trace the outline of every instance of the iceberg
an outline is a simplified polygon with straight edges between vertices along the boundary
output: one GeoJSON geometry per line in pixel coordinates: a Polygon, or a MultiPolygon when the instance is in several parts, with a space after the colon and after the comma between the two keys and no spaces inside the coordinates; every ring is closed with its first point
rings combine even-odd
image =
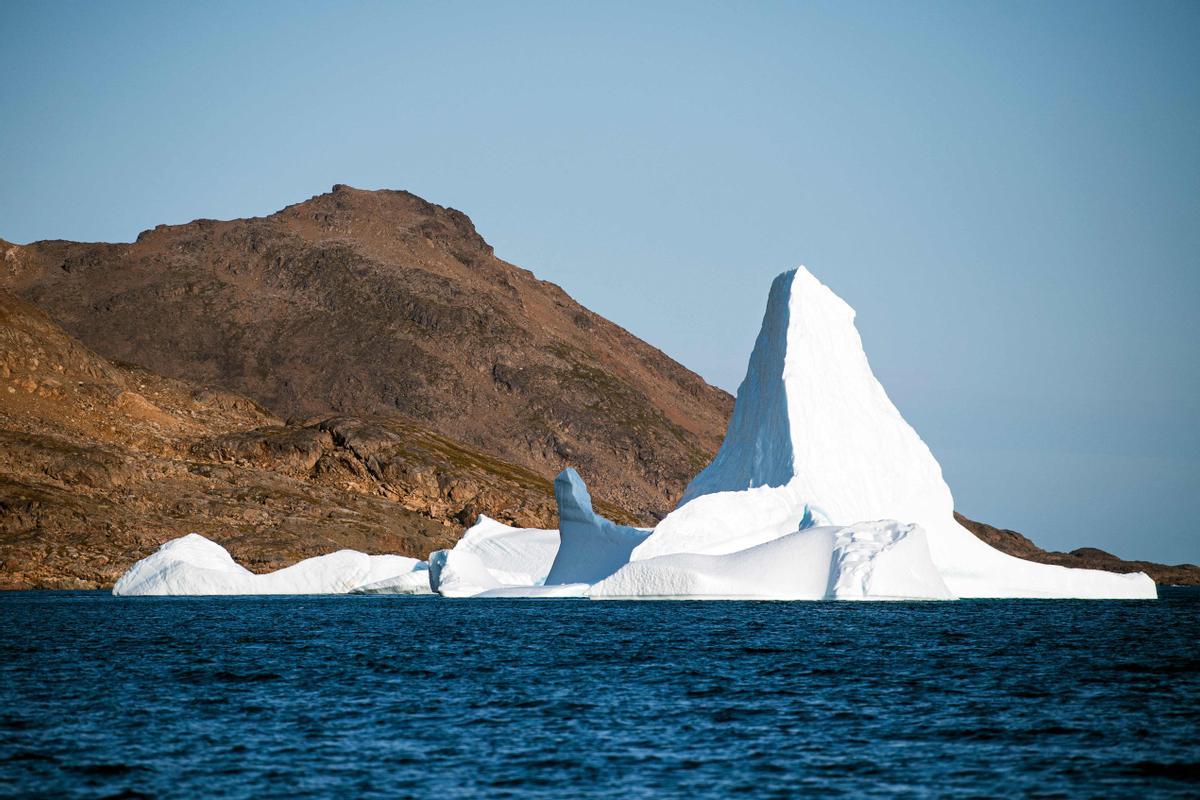
{"type": "Polygon", "coordinates": [[[112,593],[119,596],[178,595],[281,595],[345,594],[361,589],[379,591],[382,584],[408,582],[414,590],[401,593],[419,593],[421,583],[427,584],[424,561],[394,555],[374,556],[351,550],[345,550],[304,560],[284,569],[261,575],[253,573],[237,563],[223,546],[194,533],[166,542],[155,552],[137,562],[118,579],[112,593]]]}
{"type": "Polygon", "coordinates": [[[451,549],[434,551],[426,561],[345,551],[313,558],[270,574],[256,575],[237,564],[225,549],[195,534],[168,543],[124,573],[113,594],[211,594],[438,593],[446,597],[589,597],[595,599],[668,598],[807,600],[862,600],[984,598],[1156,598],[1156,584],[1144,573],[1121,574],[1040,564],[1015,558],[990,547],[953,520],[953,496],[931,451],[895,407],[872,372],[854,324],[854,310],[801,266],[776,278],[724,440],[713,461],[690,482],[676,508],[651,530],[619,525],[596,514],[584,482],[572,468],[565,469],[554,481],[561,530],[513,528],[483,515],[451,549]]]}
{"type": "Polygon", "coordinates": [[[1038,564],[1000,553],[954,521],[952,496],[932,452],[900,414],[872,372],[854,324],[854,310],[803,267],[778,275],[771,286],[766,311],[723,443],[711,464],[692,480],[678,505],[631,554],[631,563],[687,554],[717,556],[734,554],[791,535],[813,525],[853,526],[865,520],[896,520],[921,527],[931,560],[948,590],[957,597],[1156,598],[1155,583],[1142,572],[1127,575],[1038,564]]]}
{"type": "Polygon", "coordinates": [[[429,585],[434,592],[450,597],[465,597],[501,587],[530,587],[544,584],[559,551],[559,532],[555,530],[511,527],[481,514],[478,520],[451,549],[436,551],[429,556],[429,585]]]}
{"type": "Polygon", "coordinates": [[[400,556],[389,555],[385,556],[371,556],[374,567],[368,582],[353,589],[351,594],[379,594],[424,595],[432,594],[428,574],[428,562],[400,556]],[[381,572],[384,577],[378,577],[381,572]]]}
{"type": "Polygon", "coordinates": [[[431,553],[429,559],[429,584],[432,591],[445,597],[457,598],[474,596],[487,591],[520,584],[504,584],[489,570],[477,553],[464,549],[445,549],[431,553]]]}
{"type": "Polygon", "coordinates": [[[633,549],[647,538],[651,531],[617,524],[595,513],[585,484],[574,469],[567,468],[556,477],[554,488],[560,521],[559,530],[513,528],[481,515],[479,520],[452,549],[437,551],[430,555],[430,585],[434,591],[446,597],[511,598],[560,597],[583,597],[591,585],[606,578],[628,563],[633,549]]]}

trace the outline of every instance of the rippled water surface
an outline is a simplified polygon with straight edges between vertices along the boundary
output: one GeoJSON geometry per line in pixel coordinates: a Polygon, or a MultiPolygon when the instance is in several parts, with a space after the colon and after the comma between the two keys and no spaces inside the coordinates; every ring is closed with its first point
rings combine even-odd
{"type": "Polygon", "coordinates": [[[582,601],[459,601],[400,597],[119,599],[97,592],[0,593],[0,796],[576,797],[1013,796],[1197,796],[1200,775],[1200,591],[1165,588],[1158,602],[966,601],[951,603],[607,603],[582,601]]]}

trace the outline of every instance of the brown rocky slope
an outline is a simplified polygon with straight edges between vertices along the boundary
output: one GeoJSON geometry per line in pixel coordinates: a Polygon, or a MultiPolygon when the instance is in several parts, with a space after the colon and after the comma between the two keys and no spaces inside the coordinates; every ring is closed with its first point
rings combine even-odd
{"type": "Polygon", "coordinates": [[[655,349],[577,303],[557,287],[497,258],[466,216],[400,191],[365,191],[337,185],[332,191],[263,218],[195,222],[145,231],[132,244],[86,244],[56,241],[4,246],[0,284],[50,313],[66,330],[103,356],[137,364],[160,374],[237,391],[284,418],[337,414],[404,416],[474,448],[548,476],[571,464],[586,475],[595,495],[649,522],[665,513],[719,444],[733,399],[655,349]]]}
{"type": "Polygon", "coordinates": [[[1167,565],[1143,561],[1125,560],[1105,551],[1095,548],[1080,548],[1069,552],[1049,551],[1043,550],[1022,534],[1008,529],[1000,529],[970,519],[956,512],[955,517],[957,521],[985,542],[999,550],[1026,560],[1075,568],[1094,569],[1120,573],[1145,572],[1157,583],[1168,585],[1200,585],[1200,566],[1189,564],[1167,565]]]}
{"type": "MultiPolygon", "coordinates": [[[[0,588],[93,588],[111,585],[124,569],[170,538],[196,531],[228,547],[237,559],[256,571],[277,569],[301,559],[347,547],[375,553],[398,553],[424,558],[431,550],[451,545],[481,512],[512,524],[547,527],[556,523],[552,487],[546,479],[399,418],[316,418],[287,425],[251,400],[102,359],[56,326],[43,312],[0,290],[0,588]]],[[[619,508],[605,505],[606,513],[629,519],[619,508]]]]}

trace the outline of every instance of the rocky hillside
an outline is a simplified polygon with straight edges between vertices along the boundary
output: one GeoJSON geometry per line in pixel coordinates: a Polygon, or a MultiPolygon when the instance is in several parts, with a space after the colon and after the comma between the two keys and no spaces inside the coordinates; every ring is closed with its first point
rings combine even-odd
{"type": "Polygon", "coordinates": [[[340,186],[268,217],[156,227],[130,244],[85,244],[57,241],[4,246],[0,283],[50,313],[64,328],[98,353],[169,376],[242,393],[284,419],[336,414],[401,416],[498,458],[551,477],[567,464],[579,468],[596,495],[648,522],[668,511],[720,442],[733,399],[654,348],[578,304],[559,288],[497,258],[466,216],[400,191],[366,191],[340,186]]]}
{"type": "MultiPolygon", "coordinates": [[[[41,311],[0,290],[0,588],[92,588],[110,585],[125,568],[170,538],[196,531],[227,546],[236,558],[255,570],[277,569],[297,560],[343,548],[425,557],[431,550],[451,545],[480,512],[519,526],[554,526],[553,488],[545,478],[399,418],[320,417],[286,424],[252,400],[103,359],[63,331],[41,311]]],[[[629,519],[620,509],[606,505],[606,513],[629,519]]]]}

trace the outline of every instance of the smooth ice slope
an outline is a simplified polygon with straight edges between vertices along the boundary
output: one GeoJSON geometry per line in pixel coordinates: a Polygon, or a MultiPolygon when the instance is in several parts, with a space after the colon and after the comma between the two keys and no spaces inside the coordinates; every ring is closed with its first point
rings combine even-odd
{"type": "Polygon", "coordinates": [[[629,561],[631,551],[648,537],[649,531],[614,523],[593,512],[590,495],[583,481],[574,469],[568,467],[556,477],[554,487],[560,522],[560,544],[551,569],[545,580],[546,586],[578,583],[591,584],[608,577],[629,561]]]}
{"type": "Polygon", "coordinates": [[[828,526],[805,529],[740,551],[722,555],[678,553],[631,562],[591,588],[589,596],[600,599],[681,599],[858,600],[914,599],[941,600],[953,598],[930,559],[925,534],[920,527],[887,521],[862,523],[842,528],[828,526]]]}
{"type": "Polygon", "coordinates": [[[257,575],[236,563],[225,548],[197,534],[190,534],[163,544],[156,552],[134,564],[116,583],[113,590],[113,595],[246,595],[269,594],[344,594],[361,587],[396,579],[417,569],[422,562],[399,556],[371,556],[355,551],[345,550],[306,560],[272,573],[257,575]]]}
{"type": "Polygon", "coordinates": [[[991,548],[954,521],[952,497],[934,457],[915,431],[906,423],[870,370],[850,307],[803,268],[780,275],[772,285],[763,324],[738,394],[727,435],[714,461],[691,482],[680,504],[631,555],[634,561],[679,553],[728,554],[793,533],[808,524],[850,525],[863,520],[893,519],[920,525],[927,532],[929,552],[950,591],[961,597],[1013,597],[1154,598],[1155,584],[1143,573],[1124,575],[1038,564],[1017,559],[991,548]]]}

